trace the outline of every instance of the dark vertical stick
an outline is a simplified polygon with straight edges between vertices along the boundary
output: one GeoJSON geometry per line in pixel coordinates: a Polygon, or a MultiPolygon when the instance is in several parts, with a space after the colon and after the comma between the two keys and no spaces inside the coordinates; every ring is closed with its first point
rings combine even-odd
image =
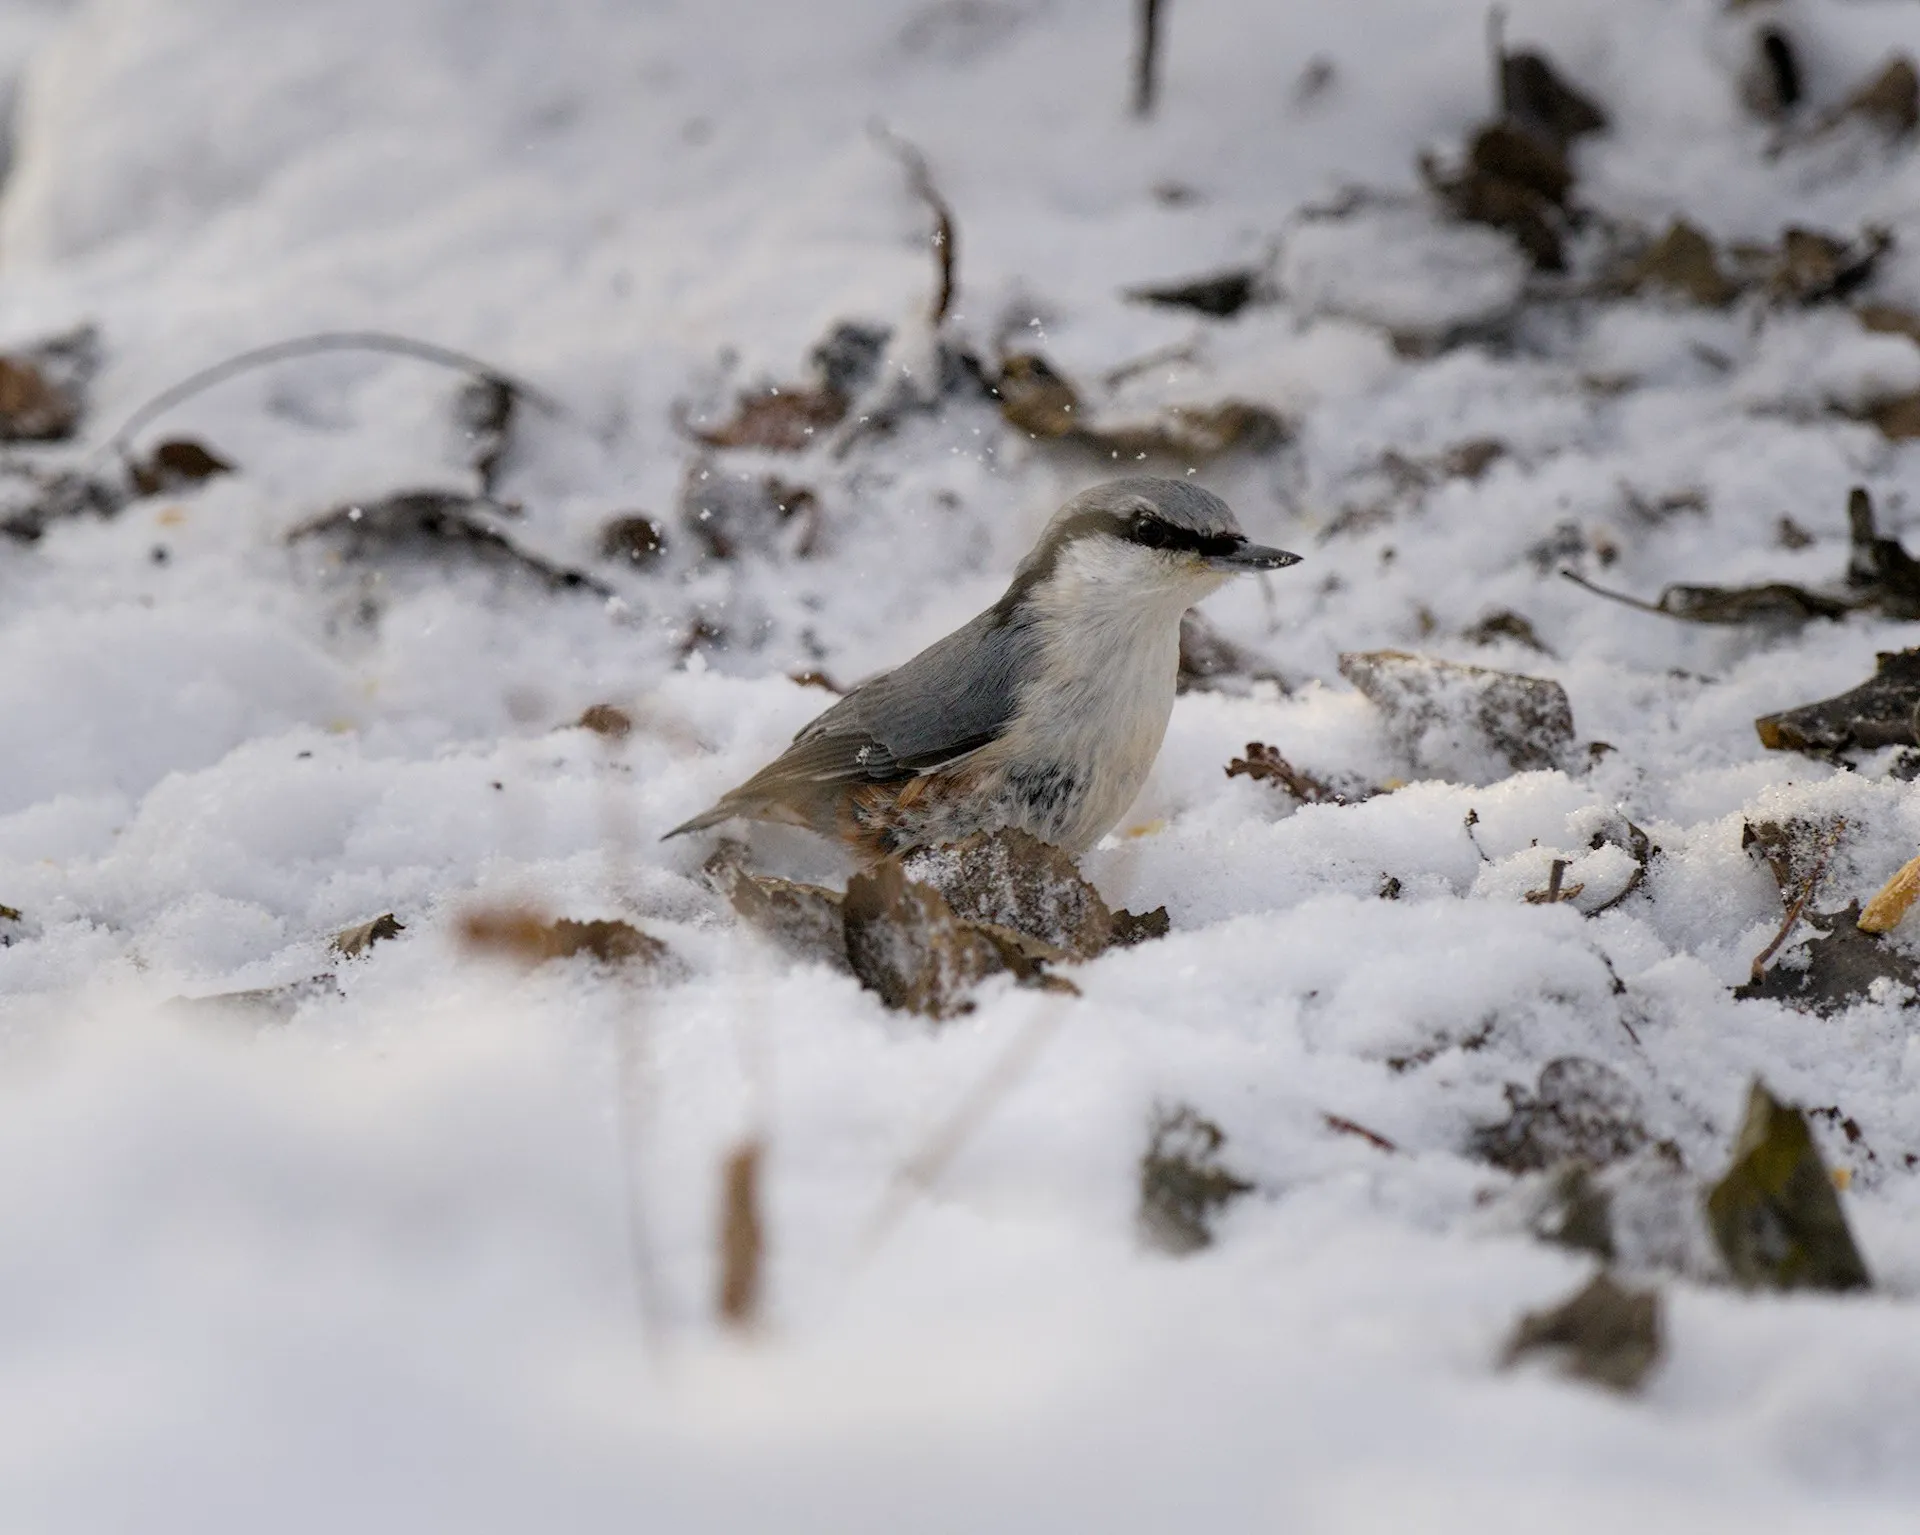
{"type": "Polygon", "coordinates": [[[1138,0],[1138,18],[1139,26],[1135,76],[1134,113],[1143,118],[1150,116],[1154,108],[1157,92],[1161,5],[1160,0],[1138,0]]]}

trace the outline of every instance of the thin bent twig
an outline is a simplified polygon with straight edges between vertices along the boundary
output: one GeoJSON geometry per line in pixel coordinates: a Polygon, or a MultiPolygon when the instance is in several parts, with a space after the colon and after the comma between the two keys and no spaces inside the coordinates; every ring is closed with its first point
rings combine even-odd
{"type": "Polygon", "coordinates": [[[1798,925],[1822,878],[1847,824],[1845,818],[1837,820],[1814,866],[1809,872],[1796,896],[1785,912],[1781,926],[1767,946],[1754,958],[1750,970],[1750,984],[1758,985],[1762,979],[1767,965],[1798,925]]]}
{"type": "Polygon", "coordinates": [[[323,332],[278,342],[235,355],[195,373],[158,394],[136,409],[99,451],[111,451],[126,461],[132,439],[141,429],[178,404],[222,382],[251,370],[285,360],[334,351],[369,351],[404,356],[494,382],[549,416],[564,416],[564,406],[534,385],[508,375],[470,354],[407,337],[376,331],[323,332]]]}
{"type": "Polygon", "coordinates": [[[873,136],[894,154],[907,172],[910,188],[928,207],[934,216],[935,227],[931,240],[935,255],[937,274],[936,294],[930,309],[930,322],[936,329],[943,323],[951,308],[957,288],[957,225],[950,206],[938,190],[925,157],[918,148],[895,133],[883,123],[876,121],[872,126],[873,136]]]}

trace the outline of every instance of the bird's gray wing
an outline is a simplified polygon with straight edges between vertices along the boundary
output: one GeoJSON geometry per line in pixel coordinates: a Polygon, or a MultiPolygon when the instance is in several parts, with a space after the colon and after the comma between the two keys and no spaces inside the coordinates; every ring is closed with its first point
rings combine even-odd
{"type": "Polygon", "coordinates": [[[800,732],[793,746],[773,765],[789,776],[823,779],[897,780],[932,771],[989,743],[1002,732],[1016,711],[1026,671],[1036,653],[1038,636],[1032,625],[1008,621],[990,610],[897,668],[859,686],[800,732]]]}

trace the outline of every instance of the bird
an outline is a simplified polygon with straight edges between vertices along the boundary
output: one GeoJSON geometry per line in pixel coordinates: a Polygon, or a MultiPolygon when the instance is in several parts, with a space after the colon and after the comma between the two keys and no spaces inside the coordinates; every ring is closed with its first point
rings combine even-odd
{"type": "Polygon", "coordinates": [[[976,833],[1017,827],[1078,857],[1115,825],[1141,789],[1161,746],[1176,692],[1180,621],[1186,610],[1240,573],[1278,570],[1299,562],[1299,555],[1250,543],[1223,499],[1190,482],[1137,475],[1092,486],[1060,507],[992,607],[899,666],[861,683],[801,730],[784,753],[702,813],[667,832],[662,840],[740,818],[798,825],[845,844],[868,860],[959,842],[976,833]]]}

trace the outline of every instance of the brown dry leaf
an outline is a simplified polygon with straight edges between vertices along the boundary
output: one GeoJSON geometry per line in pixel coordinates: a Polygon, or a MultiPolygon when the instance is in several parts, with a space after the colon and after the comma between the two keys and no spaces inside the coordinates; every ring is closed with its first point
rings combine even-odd
{"type": "Polygon", "coordinates": [[[177,492],[216,476],[233,472],[235,466],[198,442],[190,439],[171,439],[160,443],[146,458],[131,465],[131,476],[135,488],[142,496],[177,492]]]}
{"type": "Polygon", "coordinates": [[[704,870],[741,918],[799,959],[826,963],[844,971],[851,970],[842,907],[844,897],[828,888],[752,873],[741,866],[734,848],[724,845],[705,863],[704,870]]]}
{"type": "Polygon", "coordinates": [[[666,542],[663,531],[653,519],[637,513],[628,513],[609,518],[602,526],[598,541],[598,551],[601,558],[623,564],[635,569],[645,569],[657,563],[664,555],[666,542]]]}
{"type": "Polygon", "coordinates": [[[1325,781],[1294,767],[1275,747],[1256,741],[1247,743],[1246,756],[1232,759],[1224,771],[1227,777],[1247,776],[1258,782],[1274,783],[1303,804],[1323,804],[1346,805],[1368,797],[1364,792],[1355,798],[1350,798],[1325,781]]]}
{"type": "Polygon", "coordinates": [[[1620,1286],[1603,1272],[1559,1306],[1523,1315],[1507,1346],[1503,1362],[1508,1367],[1529,1354],[1546,1351],[1558,1356],[1564,1373],[1627,1393],[1637,1389],[1661,1354],[1663,1346],[1660,1299],[1657,1291],[1636,1291],[1620,1286]]]}
{"type": "Polygon", "coordinates": [[[965,920],[1011,930],[1076,960],[1092,959],[1109,945],[1115,917],[1095,888],[1082,877],[1070,854],[1018,828],[974,835],[952,845],[913,852],[902,863],[907,876],[939,891],[955,914],[965,920]]]}
{"type": "Polygon", "coordinates": [[[773,387],[763,392],[739,395],[733,418],[719,427],[693,430],[696,439],[709,447],[757,449],[774,452],[798,452],[812,445],[819,436],[845,418],[849,400],[830,386],[810,388],[773,387]]]}
{"type": "Polygon", "coordinates": [[[192,1018],[277,1023],[290,1020],[301,1006],[310,1001],[341,995],[337,977],[328,972],[276,986],[187,998],[173,998],[166,1005],[169,1010],[192,1018]]]}
{"type": "Polygon", "coordinates": [[[633,732],[634,721],[627,712],[612,704],[600,703],[587,707],[575,723],[577,728],[584,728],[611,741],[624,740],[633,732]]]}
{"type": "Polygon", "coordinates": [[[1291,429],[1280,417],[1264,407],[1230,399],[1215,406],[1168,406],[1155,421],[1139,424],[1116,423],[1109,426],[1084,426],[1071,433],[1073,439],[1121,460],[1160,457],[1184,462],[1212,458],[1234,450],[1256,453],[1267,452],[1291,439],[1291,429]]]}
{"type": "Polygon", "coordinates": [[[1339,660],[1340,673],[1381,710],[1389,727],[1423,769],[1473,780],[1502,776],[1492,765],[1496,761],[1512,772],[1558,767],[1565,762],[1574,742],[1573,716],[1565,691],[1557,681],[1469,666],[1393,650],[1342,653],[1339,660]]]}
{"type": "Polygon", "coordinates": [[[1862,911],[1857,924],[1862,931],[1874,934],[1885,934],[1897,926],[1920,895],[1920,854],[1901,867],[1883,886],[1862,911]]]}
{"type": "Polygon", "coordinates": [[[1881,303],[1868,303],[1858,306],[1854,312],[1863,327],[1871,333],[1904,335],[1920,345],[1920,313],[1881,303]]]}
{"type": "Polygon", "coordinates": [[[1714,244],[1706,234],[1684,219],[1676,219],[1656,243],[1624,267],[1616,279],[1618,286],[1630,294],[1658,290],[1705,307],[1725,307],[1737,294],[1737,284],[1721,269],[1714,244]]]}
{"type": "Polygon", "coordinates": [[[1211,1227],[1215,1215],[1231,1201],[1251,1191],[1255,1185],[1218,1165],[1226,1137],[1219,1127],[1187,1106],[1156,1112],[1148,1147],[1141,1160],[1137,1227],[1143,1243],[1175,1255],[1186,1255],[1210,1245],[1214,1239],[1211,1227]]]}
{"type": "Polygon", "coordinates": [[[1891,441],[1903,441],[1920,439],[1920,392],[1891,399],[1871,408],[1866,417],[1891,441]]]}
{"type": "Polygon", "coordinates": [[[1470,643],[1485,646],[1504,639],[1513,641],[1541,654],[1551,656],[1553,652],[1542,641],[1531,622],[1525,616],[1511,610],[1500,610],[1485,615],[1476,623],[1462,632],[1461,637],[1470,643]]]}
{"type": "Polygon", "coordinates": [[[1121,908],[1113,911],[1110,944],[1114,947],[1129,947],[1168,936],[1170,929],[1170,918],[1167,907],[1163,905],[1143,913],[1137,913],[1121,908]]]}
{"type": "Polygon", "coordinates": [[[958,917],[938,890],[908,879],[898,859],[886,859],[850,879],[842,907],[847,957],[855,975],[890,1007],[910,1010],[941,1021],[972,1009],[971,992],[978,983],[1003,971],[1038,978],[1040,961],[1020,946],[1017,935],[996,933],[958,917]]]}
{"type": "Polygon", "coordinates": [[[358,957],[378,942],[393,939],[406,930],[406,925],[398,921],[394,913],[387,912],[369,921],[340,931],[331,941],[330,948],[347,958],[358,957]]]}
{"type": "Polygon", "coordinates": [[[1582,136],[1606,130],[1609,118],[1600,106],[1562,78],[1545,55],[1535,50],[1505,51],[1503,43],[1499,47],[1500,108],[1507,117],[1535,138],[1564,149],[1582,136]]]}
{"type": "Polygon", "coordinates": [[[1819,1155],[1802,1111],[1778,1101],[1757,1078],[1751,1086],[1746,1117],[1733,1149],[1732,1165],[1708,1195],[1707,1210],[1714,1237],[1736,1282],[1751,1287],[1842,1291],[1871,1288],[1871,1279],[1852,1236],[1831,1179],[1819,1155]]]}
{"type": "Polygon", "coordinates": [[[1038,354],[1020,353],[1006,357],[994,388],[1004,419],[1036,438],[1054,438],[1067,436],[1079,427],[1080,400],[1075,387],[1038,354]]]}
{"type": "Polygon", "coordinates": [[[542,914],[526,908],[482,908],[466,913],[460,924],[462,942],[471,951],[509,958],[528,965],[585,954],[605,964],[617,965],[632,961],[654,966],[668,954],[666,945],[622,920],[599,919],[583,922],[570,919],[548,919],[542,914]]]}
{"type": "MultiPolygon", "coordinates": [[[[1467,162],[1456,174],[1450,174],[1432,155],[1422,155],[1418,163],[1421,174],[1432,193],[1459,219],[1501,230],[1511,236],[1539,270],[1557,273],[1566,269],[1561,226],[1565,218],[1556,198],[1523,181],[1485,172],[1474,162],[1477,158],[1501,164],[1501,147],[1509,138],[1532,143],[1502,124],[1483,132],[1467,162]]],[[[1423,355],[1428,343],[1411,335],[1403,340],[1409,355],[1423,355]]],[[[1537,153],[1550,163],[1560,159],[1554,151],[1535,146],[1537,153]]],[[[1536,180],[1549,179],[1536,167],[1536,180]]]]}
{"type": "Polygon", "coordinates": [[[765,1235],[761,1212],[761,1171],[765,1148],[759,1141],[749,1140],[732,1149],[722,1164],[720,1220],[717,1245],[719,1258],[715,1308],[722,1324],[738,1330],[750,1330],[761,1321],[764,1281],[765,1235]]]}
{"type": "Polygon", "coordinates": [[[1843,104],[1834,117],[1835,121],[1850,117],[1861,119],[1892,135],[1910,133],[1920,122],[1920,77],[1911,58],[1898,53],[1888,61],[1880,73],[1865,83],[1843,104]]]}

